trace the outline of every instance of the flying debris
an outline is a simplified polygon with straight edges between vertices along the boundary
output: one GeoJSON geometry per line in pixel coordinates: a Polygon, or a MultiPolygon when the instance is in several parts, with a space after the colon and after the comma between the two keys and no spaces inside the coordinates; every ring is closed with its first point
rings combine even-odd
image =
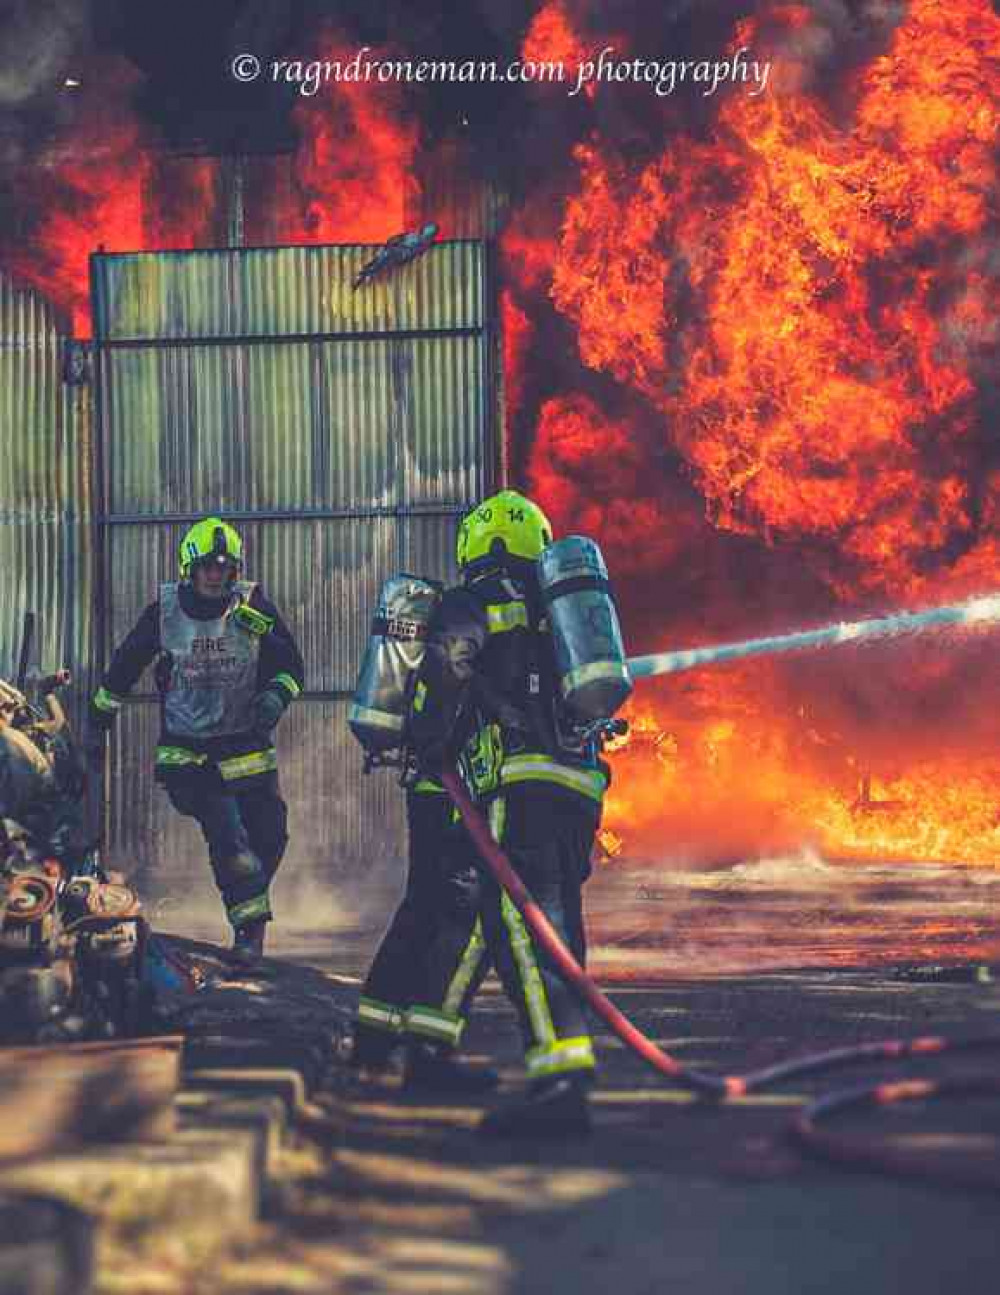
{"type": "Polygon", "coordinates": [[[432,222],[426,224],[418,230],[391,236],[373,259],[366,263],[354,280],[353,287],[355,291],[363,284],[395,268],[401,267],[426,251],[436,238],[438,233],[438,226],[432,222]]]}

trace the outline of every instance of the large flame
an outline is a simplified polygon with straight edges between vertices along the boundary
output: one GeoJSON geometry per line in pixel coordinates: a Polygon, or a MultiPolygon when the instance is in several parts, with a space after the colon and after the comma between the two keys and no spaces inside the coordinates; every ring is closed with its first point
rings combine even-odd
{"type": "Polygon", "coordinates": [[[667,472],[653,470],[648,449],[626,421],[606,418],[591,399],[581,395],[548,400],[541,408],[530,469],[533,479],[543,483],[544,498],[556,531],[603,535],[607,558],[622,579],[667,572],[701,522],[694,501],[686,495],[680,483],[667,472]],[[599,489],[595,489],[595,463],[600,465],[599,489]]]}
{"type": "Polygon", "coordinates": [[[127,65],[117,60],[99,60],[83,88],[79,90],[71,123],[61,128],[49,142],[43,154],[16,181],[26,229],[14,239],[5,231],[1,264],[6,271],[39,289],[68,315],[78,330],[87,323],[89,284],[88,256],[102,246],[109,251],[135,250],[144,246],[143,213],[143,186],[148,180],[151,164],[139,120],[126,108],[138,78],[127,65]]]}
{"type": "MultiPolygon", "coordinates": [[[[90,333],[88,256],[95,251],[172,250],[228,244],[224,160],[216,157],[171,157],[131,106],[139,75],[123,61],[101,57],[91,62],[61,125],[15,177],[19,226],[0,235],[0,268],[38,289],[68,315],[78,336],[90,333]]],[[[253,188],[263,195],[244,220],[248,242],[299,244],[342,242],[379,242],[404,228],[405,210],[415,190],[413,163],[419,126],[405,115],[401,85],[379,85],[377,94],[363,81],[330,80],[315,96],[303,96],[293,115],[300,138],[295,158],[250,158],[243,161],[253,188]]],[[[323,59],[347,62],[355,51],[342,37],[326,28],[317,34],[316,47],[323,59]]]]}
{"type": "Polygon", "coordinates": [[[713,686],[706,681],[692,694],[671,702],[638,700],[630,710],[631,731],[608,753],[614,776],[602,827],[606,854],[678,867],[712,864],[811,848],[829,859],[864,861],[921,861],[996,866],[1000,859],[1000,761],[983,742],[950,748],[926,741],[891,752],[866,752],[863,736],[800,707],[791,710],[785,696],[775,703],[767,670],[755,666],[713,686]]]}
{"type": "MultiPolygon", "coordinates": [[[[764,95],[733,86],[706,121],[678,130],[676,106],[660,139],[651,128],[645,151],[600,125],[575,147],[576,179],[543,290],[572,327],[581,365],[603,378],[540,400],[527,456],[530,483],[562,527],[598,535],[627,604],[661,609],[655,647],[706,641],[722,621],[727,632],[792,628],[782,587],[819,612],[850,604],[930,603],[1000,588],[1000,530],[987,428],[1000,357],[997,150],[1000,109],[1000,21],[986,0],[963,0],[949,7],[913,0],[874,37],[864,58],[833,60],[817,6],[771,4],[734,30],[727,52],[774,59],[773,83],[764,95]],[[725,581],[686,606],[670,593],[684,575],[698,521],[683,505],[682,475],[695,485],[722,555],[725,535],[749,537],[761,555],[738,593],[725,581]]],[[[640,686],[633,738],[611,757],[619,773],[608,804],[606,852],[658,859],[719,859],[810,844],[834,857],[995,862],[1000,854],[1000,763],[971,708],[999,692],[986,657],[947,648],[807,673],[782,663],[700,676],[679,692],[640,686]]],[[[507,241],[508,256],[521,268],[522,305],[551,247],[540,237],[532,248],[521,223],[507,241]]]]}
{"type": "MultiPolygon", "coordinates": [[[[298,208],[270,214],[282,231],[282,241],[294,243],[379,242],[404,228],[404,211],[414,188],[413,162],[418,133],[417,122],[407,119],[399,83],[380,84],[376,94],[366,81],[329,82],[320,94],[305,98],[295,113],[301,139],[294,169],[299,200],[298,208]]],[[[323,59],[347,63],[356,50],[329,30],[318,43],[323,59]]],[[[390,57],[391,50],[374,51],[371,56],[390,57]]]]}
{"type": "MultiPolygon", "coordinates": [[[[734,84],[710,100],[656,99],[648,87],[526,87],[536,114],[527,148],[560,150],[535,163],[501,243],[506,422],[513,473],[550,511],[558,529],[595,533],[607,554],[634,652],[796,626],[849,605],[926,604],[1000,589],[1000,469],[990,433],[1000,355],[997,148],[1000,107],[1000,22],[987,0],[861,6],[869,37],[842,54],[822,22],[838,5],[760,3],[753,19],[715,37],[720,59],[744,50],[775,65],[765,94],[734,84]]],[[[987,727],[1000,693],[990,678],[990,653],[947,650],[811,668],[764,662],[638,693],[633,738],[618,751],[606,825],[612,853],[711,860],[812,844],[833,857],[995,861],[1000,779],[987,727]]],[[[132,109],[134,74],[98,59],[63,124],[16,180],[18,225],[0,238],[0,266],[41,289],[88,331],[87,256],[96,249],[180,248],[226,242],[223,163],[217,158],[166,158],[132,109]]],[[[421,130],[403,87],[332,81],[295,111],[300,144],[294,157],[254,160],[249,243],[377,242],[403,228],[416,188],[421,130]]],[[[600,5],[546,0],[525,27],[521,57],[563,60],[568,75],[600,49],[663,57],[669,25],[658,13],[657,44],[633,30],[659,7],[621,5],[614,34],[599,30],[600,5]]],[[[326,29],[312,53],[346,59],[359,42],[326,29]]]]}
{"type": "MultiPolygon", "coordinates": [[[[973,544],[974,461],[969,448],[977,376],[986,354],[996,363],[996,322],[988,304],[998,285],[985,240],[994,219],[1000,23],[985,0],[947,7],[915,0],[885,54],[853,76],[836,108],[796,86],[756,96],[732,91],[719,112],[713,139],[674,137],[653,161],[636,171],[599,139],[578,147],[579,191],[568,205],[552,288],[555,304],[578,324],[580,358],[643,395],[662,415],[662,439],[685,456],[717,527],[759,535],[770,543],[795,542],[843,598],[870,590],[912,594],[973,544]]],[[[736,34],[734,49],[758,43],[749,23],[736,34]]]]}

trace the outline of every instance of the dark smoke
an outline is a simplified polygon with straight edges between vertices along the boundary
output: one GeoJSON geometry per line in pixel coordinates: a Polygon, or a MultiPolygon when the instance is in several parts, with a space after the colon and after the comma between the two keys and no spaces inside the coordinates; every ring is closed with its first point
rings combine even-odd
{"type": "Polygon", "coordinates": [[[71,68],[73,59],[85,53],[90,37],[90,0],[14,0],[0,9],[0,109],[20,108],[34,99],[59,92],[63,77],[71,68]]]}

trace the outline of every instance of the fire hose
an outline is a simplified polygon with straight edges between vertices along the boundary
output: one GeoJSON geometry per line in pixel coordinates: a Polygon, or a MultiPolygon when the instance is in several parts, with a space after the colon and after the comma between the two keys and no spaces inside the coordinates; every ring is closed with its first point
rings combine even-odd
{"type": "MultiPolygon", "coordinates": [[[[685,1066],[640,1031],[607,997],[573,957],[504,854],[455,771],[443,770],[441,779],[484,862],[520,912],[535,938],[562,978],[629,1049],[659,1074],[707,1098],[722,1100],[740,1097],[784,1080],[860,1062],[895,1061],[966,1051],[1000,1049],[1000,1032],[956,1039],[934,1036],[879,1041],[828,1050],[779,1063],[740,1075],[718,1076],[685,1066]]],[[[1000,1177],[955,1170],[944,1173],[933,1163],[819,1129],[819,1121],[848,1109],[884,1106],[900,1101],[954,1095],[1000,1095],[1000,1075],[976,1075],[942,1080],[911,1079],[846,1089],[825,1095],[805,1105],[792,1121],[790,1133],[808,1153],[835,1163],[905,1176],[941,1179],[963,1186],[1000,1188],[1000,1177]]]]}

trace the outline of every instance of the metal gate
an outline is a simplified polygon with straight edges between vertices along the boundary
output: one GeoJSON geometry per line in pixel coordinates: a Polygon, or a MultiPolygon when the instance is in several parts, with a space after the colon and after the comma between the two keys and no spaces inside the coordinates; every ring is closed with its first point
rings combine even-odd
{"type": "Polygon", "coordinates": [[[89,688],[84,666],[90,657],[90,526],[87,471],[88,387],[70,382],[72,351],[65,323],[42,297],[0,275],[0,584],[0,677],[14,678],[26,611],[37,616],[37,635],[30,662],[32,670],[50,671],[65,664],[71,667],[77,680],[68,700],[77,714],[89,688]]]}
{"type": "MultiPolygon", "coordinates": [[[[495,485],[499,466],[497,340],[487,244],[469,240],[441,243],[388,278],[353,290],[352,281],[374,249],[357,246],[225,250],[94,256],[91,264],[97,398],[95,448],[101,545],[94,614],[103,631],[104,659],[156,594],[159,581],[175,578],[178,541],[190,521],[215,512],[236,524],[244,537],[247,576],[259,580],[296,633],[306,661],[307,689],[278,730],[282,785],[290,810],[291,847],[275,888],[279,918],[299,901],[309,907],[334,882],[397,863],[402,845],[402,799],[389,774],[362,778],[359,751],[346,726],[346,710],[379,585],[399,568],[450,578],[454,517],[495,485]]],[[[109,825],[109,855],[138,878],[146,894],[201,899],[212,893],[202,842],[192,823],[175,815],[151,777],[159,711],[149,690],[123,708],[113,751],[109,825]]]]}

